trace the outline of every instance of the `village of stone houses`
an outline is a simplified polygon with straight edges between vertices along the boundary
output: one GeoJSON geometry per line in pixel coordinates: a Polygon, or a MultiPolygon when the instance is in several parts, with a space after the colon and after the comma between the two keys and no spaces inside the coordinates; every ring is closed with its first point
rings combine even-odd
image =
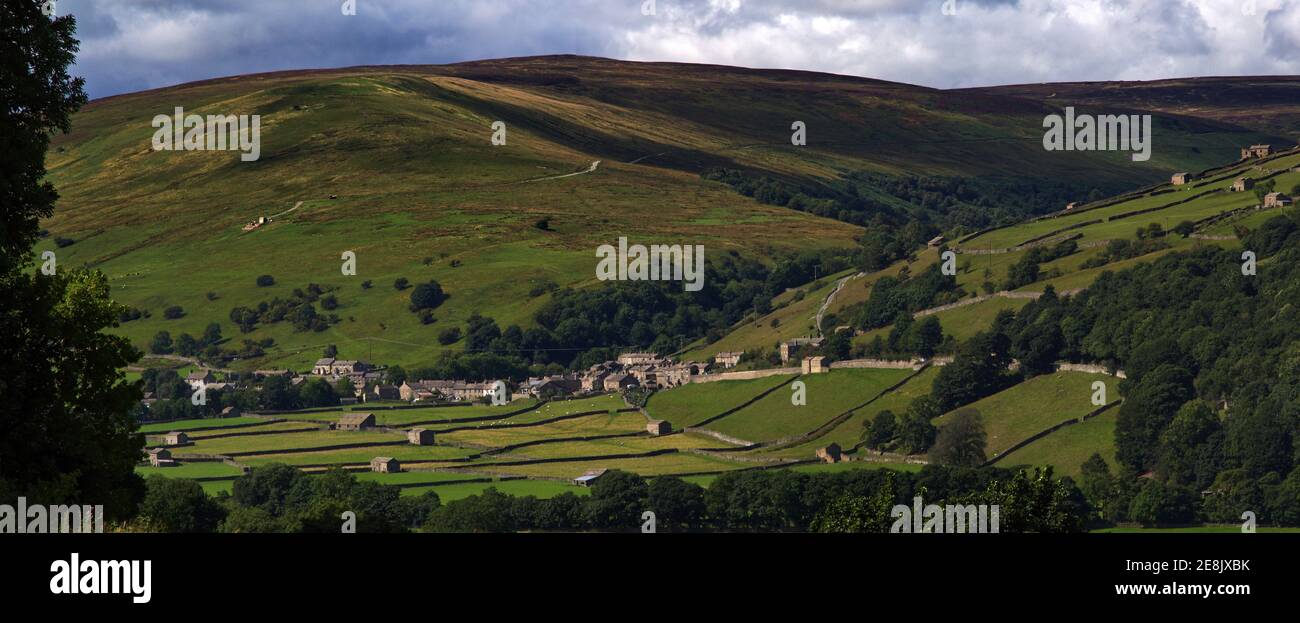
{"type": "MultiPolygon", "coordinates": [[[[795,465],[853,460],[835,440],[818,446],[816,432],[753,443],[703,426],[714,419],[680,415],[678,424],[652,416],[643,406],[650,394],[695,383],[762,380],[782,390],[804,376],[831,372],[831,367],[888,369],[890,380],[903,380],[936,361],[845,360],[836,366],[824,355],[801,355],[822,345],[823,337],[786,340],[778,346],[782,367],[732,372],[745,353],[720,351],[707,362],[681,362],[649,352],[628,352],[579,372],[527,378],[517,383],[506,379],[402,379],[387,368],[362,361],[323,357],[309,371],[257,370],[249,374],[216,372],[202,366],[183,377],[186,398],[197,404],[236,402],[235,395],[268,391],[267,382],[294,389],[316,383],[336,406],[290,410],[242,410],[233,404],[210,410],[211,417],[164,422],[144,421],[150,443],[147,466],[151,468],[193,467],[193,472],[227,474],[195,478],[219,487],[259,464],[286,462],[310,473],[335,468],[379,474],[410,473],[394,482],[417,488],[458,484],[501,483],[530,478],[563,486],[589,487],[611,468],[634,466],[638,460],[683,453],[660,463],[671,469],[697,468],[693,476],[710,476],[750,460],[728,454],[741,449],[815,447],[802,461],[795,453],[774,454],[752,461],[756,465],[795,465]],[[538,453],[522,451],[540,445],[538,453]]],[[[151,384],[165,386],[168,373],[153,371],[148,374],[151,384]]],[[[141,402],[144,414],[158,400],[150,391],[141,402]]],[[[175,469],[166,474],[184,478],[189,470],[175,469]]]]}

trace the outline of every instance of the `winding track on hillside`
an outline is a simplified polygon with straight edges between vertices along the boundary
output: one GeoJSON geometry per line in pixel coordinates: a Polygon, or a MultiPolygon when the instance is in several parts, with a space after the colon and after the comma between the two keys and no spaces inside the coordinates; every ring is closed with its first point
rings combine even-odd
{"type": "Polygon", "coordinates": [[[294,206],[287,210],[277,214],[268,217],[269,219],[273,219],[290,213],[296,210],[303,205],[303,201],[298,201],[294,206]]]}
{"type": "Polygon", "coordinates": [[[597,160],[592,162],[590,166],[586,170],[565,174],[535,178],[526,180],[518,183],[528,183],[540,181],[559,179],[587,174],[596,171],[601,161],[597,160]]]}
{"type": "Polygon", "coordinates": [[[835,288],[828,295],[819,308],[815,320],[815,325],[820,335],[824,336],[822,329],[822,324],[823,318],[829,306],[832,304],[835,297],[845,286],[851,280],[857,279],[866,275],[865,271],[859,273],[841,278],[837,283],[835,288]]]}

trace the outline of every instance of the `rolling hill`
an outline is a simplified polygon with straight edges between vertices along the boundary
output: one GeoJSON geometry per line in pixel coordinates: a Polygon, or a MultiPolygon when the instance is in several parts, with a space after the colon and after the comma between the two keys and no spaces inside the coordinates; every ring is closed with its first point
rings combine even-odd
{"type": "MultiPolygon", "coordinates": [[[[414,366],[462,346],[438,344],[437,333],[480,312],[505,325],[529,326],[554,287],[595,287],[593,249],[625,235],[641,242],[705,244],[710,255],[731,253],[765,262],[795,250],[851,250],[862,227],[751,199],[700,175],[719,168],[782,181],[816,194],[852,174],[1010,179],[1113,192],[1156,182],[1173,170],[1200,170],[1229,160],[1240,145],[1275,139],[1272,128],[1174,115],[1156,119],[1163,146],[1148,163],[1131,163],[1124,153],[1042,152],[1041,122],[1060,102],[1035,101],[1021,93],[946,91],[847,76],[562,56],[495,60],[440,66],[365,67],[238,76],[95,100],[74,117],[72,133],[54,138],[48,160],[49,178],[62,195],[54,217],[41,224],[50,234],[36,251],[55,250],[61,265],[89,265],[107,273],[118,301],[150,313],[119,328],[142,349],[158,331],[197,334],[214,321],[232,345],[246,338],[269,345],[264,356],[229,363],[233,368],[305,368],[325,344],[337,344],[342,356],[414,366]],[[153,152],[151,119],[179,107],[192,114],[261,114],[261,159],[244,163],[232,152],[153,152]],[[313,283],[335,297],[337,321],[320,331],[296,331],[290,322],[267,323],[242,336],[229,318],[230,309],[288,298],[313,283]],[[436,279],[448,295],[429,325],[408,310],[409,293],[393,287],[399,277],[414,284],[436,279]],[[791,146],[792,121],[807,123],[808,146],[791,146]],[[501,120],[509,131],[506,145],[492,145],[492,122],[501,120]],[[342,252],[356,252],[357,276],[340,273],[342,252]],[[241,226],[264,215],[272,223],[247,233],[241,226]],[[164,319],[165,308],[181,307],[179,318],[164,319]],[[272,275],[275,285],[258,286],[259,275],[272,275]]],[[[900,199],[871,191],[885,205],[900,199]]]]}

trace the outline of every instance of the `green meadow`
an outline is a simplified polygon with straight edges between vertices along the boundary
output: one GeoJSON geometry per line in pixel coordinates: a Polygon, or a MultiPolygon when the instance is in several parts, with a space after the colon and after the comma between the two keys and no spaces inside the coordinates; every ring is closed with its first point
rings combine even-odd
{"type": "Polygon", "coordinates": [[[1114,408],[1093,418],[1058,430],[1021,448],[999,457],[995,464],[1000,467],[1013,467],[1018,465],[1037,466],[1053,465],[1055,473],[1077,477],[1080,473],[1082,465],[1095,453],[1099,453],[1114,471],[1118,465],[1115,455],[1114,431],[1118,409],[1114,408]]]}
{"type": "MultiPolygon", "coordinates": [[[[1036,377],[964,407],[976,409],[982,416],[988,439],[986,453],[992,459],[1010,447],[1050,427],[1065,421],[1078,418],[1098,408],[1092,403],[1093,383],[1100,382],[1106,385],[1106,399],[1108,403],[1119,399],[1119,379],[1104,375],[1073,372],[1059,372],[1036,377]]],[[[950,413],[935,419],[935,425],[941,428],[954,416],[950,413]]]]}
{"type": "Polygon", "coordinates": [[[168,422],[143,424],[140,428],[140,432],[147,434],[162,434],[174,431],[187,431],[199,428],[226,427],[258,424],[267,421],[261,418],[243,417],[216,419],[212,418],[179,420],[168,422]]]}
{"type": "MultiPolygon", "coordinates": [[[[695,425],[704,420],[740,406],[771,388],[786,385],[794,379],[795,375],[780,375],[747,380],[721,381],[706,383],[694,383],[655,393],[646,405],[646,411],[653,418],[671,422],[675,429],[695,425]]],[[[780,394],[782,390],[778,389],[772,394],[780,394]]]]}
{"type": "Polygon", "coordinates": [[[800,378],[806,388],[806,405],[792,405],[792,390],[784,389],[772,393],[755,403],[708,425],[708,429],[752,442],[769,441],[810,432],[845,412],[875,398],[889,387],[908,377],[913,371],[909,369],[840,369],[821,374],[807,375],[800,378]]]}
{"type": "Polygon", "coordinates": [[[855,446],[859,441],[862,433],[864,421],[869,421],[882,411],[891,411],[897,416],[903,416],[912,400],[929,393],[938,368],[930,367],[920,373],[895,390],[885,394],[864,408],[857,409],[852,416],[820,437],[796,446],[761,451],[762,455],[780,458],[813,459],[816,449],[834,442],[846,450],[855,446]]]}

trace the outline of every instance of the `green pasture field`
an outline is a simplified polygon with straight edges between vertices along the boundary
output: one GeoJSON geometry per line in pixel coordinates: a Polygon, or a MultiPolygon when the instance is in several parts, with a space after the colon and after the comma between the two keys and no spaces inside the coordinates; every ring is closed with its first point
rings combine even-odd
{"type": "Polygon", "coordinates": [[[363,405],[333,411],[283,414],[274,417],[295,420],[321,422],[335,421],[345,415],[360,413],[373,413],[378,426],[405,426],[415,422],[436,421],[451,423],[465,419],[503,414],[524,409],[536,404],[535,400],[525,399],[498,406],[481,404],[404,409],[384,410],[367,410],[363,405]]]}
{"type": "Polygon", "coordinates": [[[156,475],[171,478],[202,478],[226,476],[237,477],[242,474],[242,469],[219,462],[182,462],[174,467],[163,467],[139,466],[135,468],[135,472],[143,477],[148,477],[156,475]]]}
{"type": "MultiPolygon", "coordinates": [[[[959,341],[965,341],[977,333],[988,329],[999,312],[1006,310],[1018,311],[1031,301],[1029,299],[997,297],[932,314],[937,317],[945,335],[951,335],[959,341]]],[[[867,331],[853,339],[855,344],[870,344],[877,335],[886,341],[894,325],[884,327],[867,331]]]]}
{"type": "MultiPolygon", "coordinates": [[[[174,431],[186,431],[199,428],[236,426],[266,422],[266,419],[249,417],[237,417],[233,418],[208,418],[181,420],[159,423],[145,423],[141,425],[140,432],[147,434],[163,434],[174,431]]],[[[254,430],[250,426],[249,430],[254,430]]]]}
{"type": "MultiPolygon", "coordinates": [[[[194,445],[175,448],[172,452],[177,458],[192,454],[219,454],[271,450],[282,450],[301,449],[355,443],[384,442],[404,442],[406,438],[404,434],[375,431],[322,431],[313,432],[287,433],[205,440],[197,440],[194,445]]],[[[386,456],[382,447],[375,447],[373,456],[386,456]]]]}
{"type": "Polygon", "coordinates": [[[848,419],[821,437],[793,447],[771,450],[760,450],[761,456],[802,459],[813,458],[816,449],[834,443],[847,450],[859,442],[862,431],[862,421],[868,421],[881,411],[890,410],[900,417],[905,413],[911,401],[918,397],[929,394],[933,381],[938,372],[938,367],[932,367],[925,370],[894,391],[885,394],[863,409],[859,409],[848,419]]]}
{"type": "Polygon", "coordinates": [[[612,415],[594,415],[542,425],[514,428],[485,426],[477,429],[456,431],[435,437],[440,443],[465,444],[477,447],[494,448],[544,439],[640,432],[646,431],[646,418],[639,413],[629,412],[612,415]]]}
{"type": "MultiPolygon", "coordinates": [[[[234,429],[219,429],[187,433],[190,440],[195,441],[216,436],[227,435],[237,433],[241,436],[259,436],[263,434],[274,434],[289,431],[302,431],[313,426],[311,422],[294,421],[274,423],[251,427],[234,429]]],[[[150,436],[151,440],[156,439],[161,443],[161,436],[150,436]]],[[[322,425],[315,425],[318,430],[325,430],[322,425]]]]}
{"type": "Polygon", "coordinates": [[[1252,211],[1218,222],[1204,229],[1202,233],[1209,235],[1220,236],[1226,235],[1230,236],[1235,235],[1235,227],[1243,227],[1249,230],[1254,230],[1268,220],[1281,215],[1286,214],[1294,216],[1297,212],[1293,206],[1284,210],[1272,209],[1252,211]]]}
{"type": "Polygon", "coordinates": [[[759,401],[708,425],[708,429],[752,442],[769,441],[809,432],[846,411],[874,398],[887,388],[913,373],[911,369],[838,369],[822,374],[802,376],[800,380],[806,384],[807,405],[793,406],[791,390],[777,390],[759,401]]]}
{"type": "Polygon", "coordinates": [[[262,455],[238,458],[240,463],[256,466],[271,463],[282,463],[291,465],[354,464],[365,464],[375,457],[392,457],[404,463],[430,463],[462,458],[473,455],[476,451],[444,445],[425,446],[405,445],[396,445],[312,452],[304,452],[262,455]]]}
{"type": "MultiPolygon", "coordinates": [[[[755,379],[719,381],[704,383],[693,383],[654,393],[646,405],[646,410],[650,417],[668,421],[677,429],[695,425],[699,422],[736,407],[775,386],[789,384],[796,375],[780,375],[755,379]]],[[[782,393],[779,388],[773,395],[782,393]]]]}
{"type": "Polygon", "coordinates": [[[994,464],[999,467],[1052,465],[1056,474],[1079,477],[1082,465],[1095,453],[1099,453],[1114,471],[1118,465],[1115,455],[1115,426],[1118,411],[1118,406],[1086,421],[1060,429],[1019,449],[1002,456],[994,464]]]}
{"type": "Polygon", "coordinates": [[[505,453],[484,457],[483,461],[501,461],[574,457],[584,457],[638,453],[642,453],[670,448],[685,449],[693,449],[726,447],[722,443],[712,439],[680,434],[663,436],[625,437],[585,441],[567,441],[541,444],[517,449],[505,453]]]}
{"type": "Polygon", "coordinates": [[[745,468],[753,465],[683,452],[647,457],[616,459],[595,459],[579,461],[518,465],[503,465],[473,468],[477,472],[488,472],[506,475],[517,475],[538,478],[575,478],[590,470],[599,469],[616,469],[648,476],[705,472],[718,472],[745,468]]]}
{"type": "MultiPolygon", "coordinates": [[[[559,400],[548,402],[540,408],[499,421],[505,423],[529,423],[543,421],[557,417],[579,413],[598,411],[615,411],[629,407],[620,394],[613,393],[567,400],[559,400]]],[[[490,426],[495,422],[488,422],[484,424],[490,426]]]]}
{"type": "MultiPolygon", "coordinates": [[[[1105,375],[1074,372],[1059,372],[1036,377],[964,407],[977,409],[983,418],[987,439],[986,454],[992,459],[1015,444],[1054,425],[1070,419],[1076,419],[1098,408],[1091,401],[1093,383],[1099,381],[1106,383],[1106,398],[1109,403],[1119,399],[1119,379],[1105,375]]],[[[954,417],[951,412],[935,420],[935,425],[941,428],[954,417]]]]}

